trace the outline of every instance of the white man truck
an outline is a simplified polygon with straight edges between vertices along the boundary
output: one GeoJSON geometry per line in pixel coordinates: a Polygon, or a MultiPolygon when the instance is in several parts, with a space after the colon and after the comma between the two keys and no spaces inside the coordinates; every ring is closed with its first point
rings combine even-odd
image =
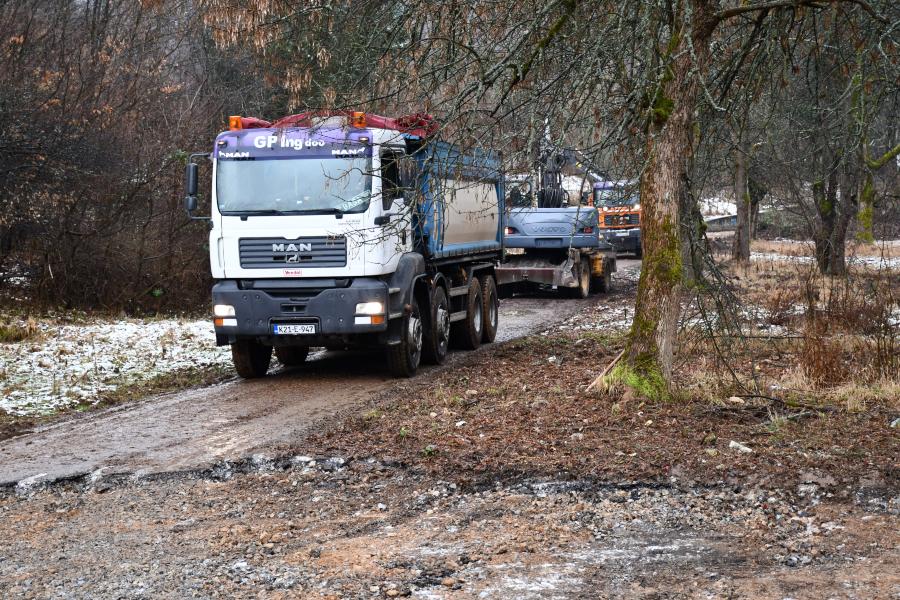
{"type": "Polygon", "coordinates": [[[504,192],[500,161],[488,151],[464,151],[434,138],[435,124],[427,115],[393,118],[357,112],[295,114],[272,123],[253,118],[230,117],[229,130],[217,135],[213,153],[192,155],[186,169],[186,208],[193,219],[208,220],[214,323],[217,345],[230,345],[237,374],[248,379],[266,375],[273,351],[281,363],[290,367],[304,362],[311,347],[375,347],[384,349],[389,369],[397,376],[413,376],[421,361],[443,363],[450,344],[470,350],[496,337],[499,307],[494,269],[502,253],[504,192]],[[198,164],[194,161],[204,155],[212,162],[210,217],[197,217],[198,164]]]}

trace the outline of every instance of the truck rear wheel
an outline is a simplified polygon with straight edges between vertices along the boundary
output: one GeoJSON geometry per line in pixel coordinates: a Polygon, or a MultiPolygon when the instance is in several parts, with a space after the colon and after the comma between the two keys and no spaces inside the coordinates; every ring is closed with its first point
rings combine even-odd
{"type": "Polygon", "coordinates": [[[447,358],[450,336],[450,305],[446,292],[443,287],[437,286],[432,297],[432,309],[431,330],[424,336],[423,357],[426,361],[435,364],[442,364],[447,358]]]}
{"type": "Polygon", "coordinates": [[[309,352],[309,348],[302,346],[277,346],[273,349],[278,360],[282,365],[290,367],[299,366],[305,362],[309,352]]]}
{"type": "Polygon", "coordinates": [[[392,374],[398,377],[410,377],[415,374],[421,359],[423,344],[423,325],[418,304],[414,296],[410,299],[410,310],[403,316],[402,329],[399,343],[388,347],[387,351],[388,365],[392,374]]]}
{"type": "Polygon", "coordinates": [[[495,340],[498,326],[499,314],[499,302],[496,282],[493,275],[488,274],[482,278],[481,286],[483,306],[483,313],[484,323],[482,337],[483,343],[491,343],[495,340]]]}
{"type": "Polygon", "coordinates": [[[271,346],[264,345],[254,340],[239,340],[231,345],[232,357],[235,368],[239,376],[246,379],[260,378],[266,375],[271,361],[272,350],[271,346]]]}
{"type": "Polygon", "coordinates": [[[591,288],[592,292],[607,293],[611,291],[612,287],[611,281],[612,269],[609,261],[604,260],[603,265],[603,273],[599,276],[592,276],[591,281],[591,288]]]}
{"type": "Polygon", "coordinates": [[[581,260],[580,265],[580,269],[578,275],[578,286],[574,288],[568,288],[573,297],[583,299],[588,297],[590,292],[591,277],[589,261],[586,258],[581,260]]]}
{"type": "Polygon", "coordinates": [[[464,319],[454,324],[451,330],[451,340],[454,346],[464,349],[473,350],[479,347],[482,339],[484,322],[483,316],[484,312],[481,285],[477,277],[471,277],[466,298],[466,314],[464,319]]]}

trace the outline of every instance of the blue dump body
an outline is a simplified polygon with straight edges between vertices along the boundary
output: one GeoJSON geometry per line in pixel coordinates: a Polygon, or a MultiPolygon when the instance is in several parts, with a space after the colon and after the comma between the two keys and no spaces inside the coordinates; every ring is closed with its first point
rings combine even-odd
{"type": "Polygon", "coordinates": [[[462,151],[446,142],[431,142],[417,156],[421,175],[419,186],[422,200],[414,214],[414,229],[421,237],[429,259],[438,259],[494,253],[499,253],[503,243],[504,185],[500,161],[493,153],[477,150],[462,151]]]}
{"type": "Polygon", "coordinates": [[[596,248],[600,246],[598,220],[598,213],[595,207],[578,207],[548,208],[517,208],[511,210],[507,219],[508,232],[505,238],[505,245],[509,248],[543,249],[596,248]]]}

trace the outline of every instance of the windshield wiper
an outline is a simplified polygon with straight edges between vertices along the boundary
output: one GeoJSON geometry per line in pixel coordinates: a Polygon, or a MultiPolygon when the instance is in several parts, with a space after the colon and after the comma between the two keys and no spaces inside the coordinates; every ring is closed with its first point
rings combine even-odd
{"type": "Polygon", "coordinates": [[[342,218],[345,213],[343,210],[336,208],[323,208],[319,209],[314,209],[286,211],[275,209],[266,209],[242,211],[231,211],[221,213],[225,216],[237,216],[244,218],[251,216],[269,216],[292,215],[306,215],[329,214],[333,214],[338,218],[342,218]]]}
{"type": "Polygon", "coordinates": [[[238,216],[242,217],[253,216],[259,216],[280,215],[291,214],[287,212],[275,209],[263,209],[261,210],[233,211],[223,212],[222,214],[226,216],[238,216]]]}

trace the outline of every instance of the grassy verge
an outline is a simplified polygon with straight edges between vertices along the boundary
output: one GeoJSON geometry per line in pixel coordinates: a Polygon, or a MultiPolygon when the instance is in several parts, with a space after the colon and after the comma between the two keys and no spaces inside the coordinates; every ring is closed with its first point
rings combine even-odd
{"type": "Polygon", "coordinates": [[[900,456],[900,384],[898,373],[897,279],[861,269],[844,279],[823,277],[797,265],[756,263],[734,269],[733,292],[743,301],[743,333],[731,339],[718,327],[712,340],[703,327],[689,326],[679,338],[675,377],[670,401],[650,401],[614,388],[588,394],[585,389],[624,346],[623,335],[578,330],[601,317],[586,309],[569,331],[517,340],[465,358],[458,366],[424,382],[408,382],[373,402],[358,418],[345,421],[311,443],[339,455],[388,457],[464,485],[490,482],[503,475],[645,481],[693,480],[712,484],[726,480],[741,485],[782,485],[789,489],[812,478],[828,482],[836,495],[859,485],[900,489],[896,456],[900,456]]]}
{"type": "MultiPolygon", "coordinates": [[[[755,252],[774,253],[789,256],[814,256],[814,245],[812,241],[757,240],[753,240],[751,244],[751,250],[755,252]]],[[[847,241],[847,256],[894,258],[900,256],[900,241],[894,240],[878,240],[872,243],[865,243],[852,240],[847,241]]]]}

